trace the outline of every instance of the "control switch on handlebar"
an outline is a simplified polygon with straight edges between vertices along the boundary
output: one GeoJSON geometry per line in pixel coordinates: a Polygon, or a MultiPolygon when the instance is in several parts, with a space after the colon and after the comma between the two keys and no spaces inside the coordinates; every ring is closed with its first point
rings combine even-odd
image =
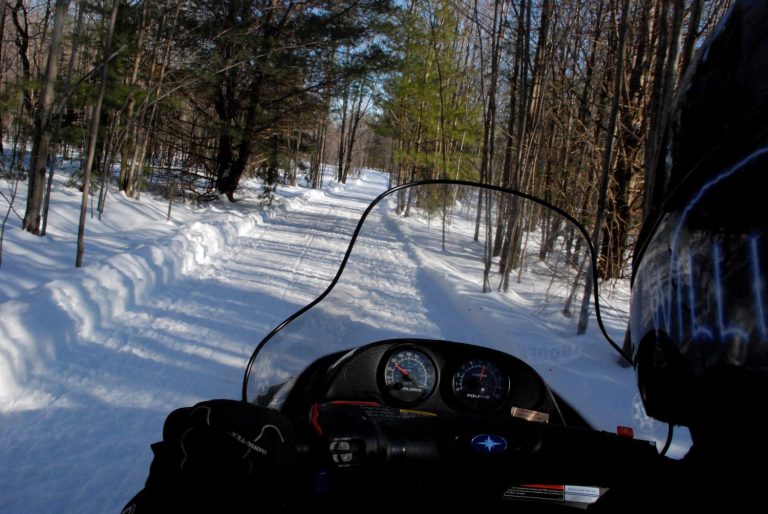
{"type": "Polygon", "coordinates": [[[331,457],[331,461],[338,467],[348,467],[360,463],[362,451],[365,444],[359,441],[339,438],[332,440],[329,444],[329,453],[331,457]]]}

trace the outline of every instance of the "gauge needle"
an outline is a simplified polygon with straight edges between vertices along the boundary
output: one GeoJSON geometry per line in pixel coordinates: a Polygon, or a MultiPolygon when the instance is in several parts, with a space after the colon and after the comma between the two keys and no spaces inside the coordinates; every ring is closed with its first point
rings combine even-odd
{"type": "Polygon", "coordinates": [[[485,368],[485,366],[484,365],[481,369],[480,377],[482,380],[485,376],[484,372],[485,368]]]}
{"type": "Polygon", "coordinates": [[[398,370],[404,375],[404,378],[410,378],[408,371],[403,368],[398,364],[396,364],[395,367],[398,370]]]}

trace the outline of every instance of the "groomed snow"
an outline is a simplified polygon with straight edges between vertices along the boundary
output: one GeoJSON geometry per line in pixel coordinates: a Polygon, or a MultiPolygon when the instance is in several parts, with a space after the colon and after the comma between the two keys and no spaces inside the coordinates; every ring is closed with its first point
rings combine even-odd
{"type": "MultiPolygon", "coordinates": [[[[84,268],[73,268],[79,191],[64,187],[64,177],[57,178],[48,235],[43,240],[21,231],[12,215],[7,228],[0,279],[0,470],[0,513],[42,513],[117,512],[143,485],[151,458],[150,444],[160,438],[163,420],[170,410],[212,398],[239,398],[243,368],[253,347],[271,328],[322,292],[333,277],[360,214],[374,197],[386,189],[388,176],[369,170],[361,177],[341,186],[329,180],[321,191],[281,186],[271,207],[261,205],[258,182],[244,182],[238,203],[222,201],[200,208],[174,204],[171,222],[165,221],[167,202],[144,194],[139,202],[111,193],[103,220],[88,219],[84,268]]],[[[633,411],[633,372],[599,355],[591,368],[609,383],[619,384],[621,393],[603,401],[599,409],[614,409],[617,419],[649,425],[641,429],[660,436],[666,431],[633,411]]],[[[687,443],[684,437],[674,451],[683,452],[687,443]]],[[[567,378],[552,386],[567,389],[567,378]]],[[[22,209],[24,190],[15,208],[22,209]]]]}

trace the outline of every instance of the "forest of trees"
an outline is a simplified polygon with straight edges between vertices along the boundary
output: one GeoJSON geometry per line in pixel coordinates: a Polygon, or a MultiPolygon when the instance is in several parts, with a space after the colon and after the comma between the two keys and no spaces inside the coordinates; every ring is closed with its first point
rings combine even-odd
{"type": "MultiPolygon", "coordinates": [[[[83,192],[80,242],[89,197],[102,214],[110,188],[136,198],[148,187],[174,199],[214,200],[224,195],[234,202],[241,177],[259,174],[268,188],[279,181],[321,186],[323,164],[335,165],[339,182],[364,166],[388,170],[395,185],[428,178],[458,178],[509,187],[539,196],[575,214],[591,231],[599,253],[602,278],[621,278],[626,271],[633,239],[647,209],[645,191],[654,181],[668,111],[676,89],[702,40],[712,31],[729,6],[729,0],[77,0],[1,0],[0,5],[0,149],[7,187],[2,193],[6,212],[3,229],[16,218],[25,231],[45,235],[51,179],[59,159],[76,158],[82,164],[70,183],[83,192]],[[28,182],[27,198],[17,196],[18,181],[28,182]]],[[[507,263],[517,235],[515,226],[504,224],[515,205],[504,205],[493,232],[493,253],[507,263]]]]}
{"type": "MultiPolygon", "coordinates": [[[[727,10],[727,1],[533,0],[442,1],[410,2],[398,48],[403,57],[386,85],[381,126],[392,139],[394,180],[400,184],[420,179],[451,178],[478,180],[534,194],[576,215],[593,233],[601,254],[602,278],[619,278],[626,272],[632,241],[643,218],[646,186],[653,180],[667,112],[678,84],[699,45],[727,10]]],[[[504,227],[505,216],[501,216],[496,231],[494,254],[499,255],[515,237],[513,227],[504,227]]]]}

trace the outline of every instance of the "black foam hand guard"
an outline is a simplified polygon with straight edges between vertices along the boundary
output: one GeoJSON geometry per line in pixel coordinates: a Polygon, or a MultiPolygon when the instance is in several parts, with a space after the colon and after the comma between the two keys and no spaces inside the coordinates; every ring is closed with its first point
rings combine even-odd
{"type": "Polygon", "coordinates": [[[183,410],[177,419],[169,418],[164,429],[164,441],[178,441],[180,475],[187,481],[204,484],[238,485],[274,494],[285,492],[293,472],[295,436],[290,422],[278,412],[239,401],[225,400],[213,400],[198,404],[188,410],[183,410]]]}
{"type": "Polygon", "coordinates": [[[154,456],[145,488],[128,503],[123,512],[134,514],[150,514],[171,512],[200,513],[261,513],[281,511],[290,492],[296,489],[295,440],[294,431],[289,420],[278,412],[243,402],[230,400],[211,400],[173,411],[166,419],[163,430],[163,440],[152,445],[154,456]]]}

